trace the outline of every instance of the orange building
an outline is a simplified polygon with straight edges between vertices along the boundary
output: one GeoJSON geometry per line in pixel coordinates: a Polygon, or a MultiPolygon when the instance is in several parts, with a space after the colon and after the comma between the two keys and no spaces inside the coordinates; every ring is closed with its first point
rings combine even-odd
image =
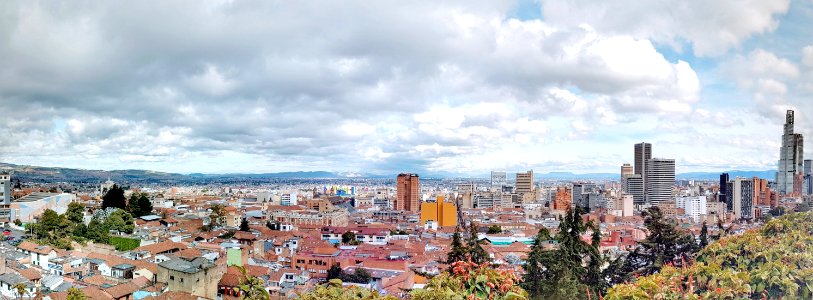
{"type": "Polygon", "coordinates": [[[763,179],[756,177],[752,177],[753,185],[753,197],[755,205],[770,205],[770,191],[768,187],[768,179],[763,179]]]}
{"type": "Polygon", "coordinates": [[[395,210],[418,212],[420,211],[420,200],[419,177],[417,174],[403,173],[398,175],[397,180],[397,193],[393,208],[395,210]]]}
{"type": "Polygon", "coordinates": [[[558,187],[556,191],[554,201],[554,205],[553,210],[560,210],[565,211],[571,208],[572,202],[572,192],[569,188],[565,187],[558,187]]]}
{"type": "Polygon", "coordinates": [[[444,196],[437,196],[437,203],[429,203],[431,202],[422,203],[421,208],[421,224],[426,224],[427,221],[436,221],[440,227],[449,226],[457,226],[457,207],[452,203],[444,202],[444,196]]]}

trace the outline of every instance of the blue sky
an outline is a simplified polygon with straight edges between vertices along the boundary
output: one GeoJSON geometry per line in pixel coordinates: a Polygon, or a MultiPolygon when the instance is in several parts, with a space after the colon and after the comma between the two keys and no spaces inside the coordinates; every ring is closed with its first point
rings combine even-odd
{"type": "Polygon", "coordinates": [[[703,1],[469,1],[457,3],[375,1],[274,1],[254,3],[224,0],[120,3],[93,1],[72,5],[30,1],[12,1],[1,3],[0,36],[0,104],[5,105],[0,123],[0,161],[21,164],[102,169],[147,169],[182,173],[259,172],[314,170],[379,173],[412,172],[483,174],[490,170],[553,172],[613,172],[632,160],[633,143],[651,141],[655,157],[676,158],[678,171],[767,170],[775,167],[785,109],[797,109],[797,132],[813,135],[813,100],[813,0],[703,1]]]}

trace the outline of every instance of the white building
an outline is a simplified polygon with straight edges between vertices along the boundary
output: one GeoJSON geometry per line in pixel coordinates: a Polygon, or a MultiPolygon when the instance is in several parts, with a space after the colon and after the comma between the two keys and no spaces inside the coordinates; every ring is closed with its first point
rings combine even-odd
{"type": "Polygon", "coordinates": [[[295,193],[285,193],[280,196],[280,204],[283,206],[293,206],[297,205],[297,194],[295,193]]]}
{"type": "Polygon", "coordinates": [[[690,197],[680,197],[676,198],[676,208],[680,208],[684,209],[685,215],[692,217],[694,221],[699,223],[702,216],[707,214],[707,201],[706,196],[694,196],[690,197]]]}

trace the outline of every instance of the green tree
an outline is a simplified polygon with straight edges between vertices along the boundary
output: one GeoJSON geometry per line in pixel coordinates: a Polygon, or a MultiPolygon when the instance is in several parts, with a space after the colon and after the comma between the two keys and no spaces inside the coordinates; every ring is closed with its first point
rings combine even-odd
{"type": "MultiPolygon", "coordinates": [[[[598,277],[598,271],[602,263],[600,255],[597,248],[581,239],[581,235],[585,233],[592,225],[584,222],[581,216],[581,209],[577,208],[568,210],[560,220],[559,230],[555,237],[555,241],[558,242],[558,248],[547,250],[544,241],[551,240],[547,230],[540,230],[525,265],[526,273],[522,285],[529,293],[532,299],[585,299],[587,294],[590,290],[594,293],[604,287],[603,278],[598,277]],[[591,271],[596,273],[590,275],[591,271]]],[[[600,242],[600,231],[594,226],[593,244],[600,242]]]]}
{"type": "Polygon", "coordinates": [[[72,223],[76,224],[83,223],[84,219],[84,214],[85,208],[83,204],[78,202],[72,202],[68,204],[68,208],[65,214],[66,219],[72,223]]]}
{"type": "Polygon", "coordinates": [[[356,286],[344,287],[342,285],[342,281],[338,279],[332,279],[327,284],[319,286],[310,292],[299,295],[299,300],[396,300],[399,299],[392,296],[384,296],[375,291],[369,289],[356,286]]]}
{"type": "Polygon", "coordinates": [[[651,207],[642,213],[645,216],[644,223],[649,233],[646,239],[639,242],[639,248],[629,256],[625,263],[627,264],[626,270],[633,270],[634,274],[641,275],[647,275],[656,273],[666,265],[673,265],[679,267],[691,262],[692,257],[700,248],[696,243],[694,237],[677,229],[675,223],[665,218],[658,207],[651,207]]]}
{"type": "Polygon", "coordinates": [[[90,222],[87,227],[87,231],[85,237],[98,243],[109,243],[110,235],[106,224],[102,223],[98,218],[93,218],[90,222]]]}
{"type": "Polygon", "coordinates": [[[69,300],[85,300],[89,298],[79,289],[75,287],[72,287],[67,290],[67,294],[66,299],[69,300]]]}
{"type": "Polygon", "coordinates": [[[700,248],[704,248],[709,244],[708,237],[708,230],[706,222],[704,221],[701,228],[700,235],[700,242],[699,244],[700,248]]]}
{"type": "Polygon", "coordinates": [[[112,188],[102,197],[102,209],[105,209],[109,207],[124,209],[126,208],[126,203],[123,189],[117,185],[114,184],[112,188]]]}
{"type": "Polygon", "coordinates": [[[133,217],[127,212],[121,209],[117,209],[110,214],[105,221],[105,227],[109,230],[115,230],[121,232],[129,234],[133,233],[135,227],[133,217]]]}
{"type": "Polygon", "coordinates": [[[260,300],[270,300],[270,295],[268,291],[265,286],[265,280],[257,277],[248,275],[244,267],[239,267],[241,272],[242,276],[239,288],[241,292],[241,299],[260,300]]]}
{"type": "Polygon", "coordinates": [[[479,238],[477,229],[478,227],[476,223],[472,222],[469,227],[470,228],[468,236],[466,245],[471,261],[479,264],[491,261],[489,254],[482,248],[482,242],[479,238]]]}
{"type": "Polygon", "coordinates": [[[356,241],[356,237],[355,233],[351,231],[346,231],[348,232],[344,232],[341,237],[342,239],[342,243],[345,244],[350,244],[355,242],[356,241]]]}
{"type": "Polygon", "coordinates": [[[465,261],[467,258],[467,254],[468,252],[466,248],[463,244],[461,238],[459,227],[455,227],[455,232],[452,237],[451,247],[449,252],[447,253],[447,257],[446,262],[449,266],[451,271],[451,266],[454,262],[461,261],[465,261]]]}
{"type": "Polygon", "coordinates": [[[490,234],[497,234],[502,233],[502,230],[500,226],[498,225],[493,225],[489,227],[487,233],[490,234]]]}
{"type": "Polygon", "coordinates": [[[343,273],[343,271],[339,264],[337,263],[338,264],[333,264],[329,270],[327,272],[327,279],[328,281],[332,279],[341,279],[341,277],[343,273]]]}
{"type": "Polygon", "coordinates": [[[251,230],[250,229],[249,224],[246,218],[242,218],[239,229],[241,231],[247,232],[251,230]]]}
{"type": "Polygon", "coordinates": [[[143,216],[151,214],[153,210],[152,204],[147,193],[140,192],[132,193],[127,203],[127,211],[137,218],[143,216]]]}
{"type": "Polygon", "coordinates": [[[23,299],[24,296],[28,295],[27,286],[25,283],[18,283],[12,286],[12,287],[17,295],[18,300],[19,299],[23,299]]]}
{"type": "Polygon", "coordinates": [[[221,204],[214,204],[210,206],[211,214],[210,212],[211,227],[214,228],[222,226],[223,220],[225,216],[225,207],[221,204]]]}

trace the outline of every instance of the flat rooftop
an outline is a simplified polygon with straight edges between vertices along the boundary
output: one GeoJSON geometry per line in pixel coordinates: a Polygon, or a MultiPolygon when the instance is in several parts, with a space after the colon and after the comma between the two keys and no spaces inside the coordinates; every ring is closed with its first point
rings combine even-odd
{"type": "Polygon", "coordinates": [[[12,200],[12,202],[33,202],[45,199],[46,198],[60,195],[62,194],[56,193],[49,193],[35,192],[15,200],[12,200]]]}

